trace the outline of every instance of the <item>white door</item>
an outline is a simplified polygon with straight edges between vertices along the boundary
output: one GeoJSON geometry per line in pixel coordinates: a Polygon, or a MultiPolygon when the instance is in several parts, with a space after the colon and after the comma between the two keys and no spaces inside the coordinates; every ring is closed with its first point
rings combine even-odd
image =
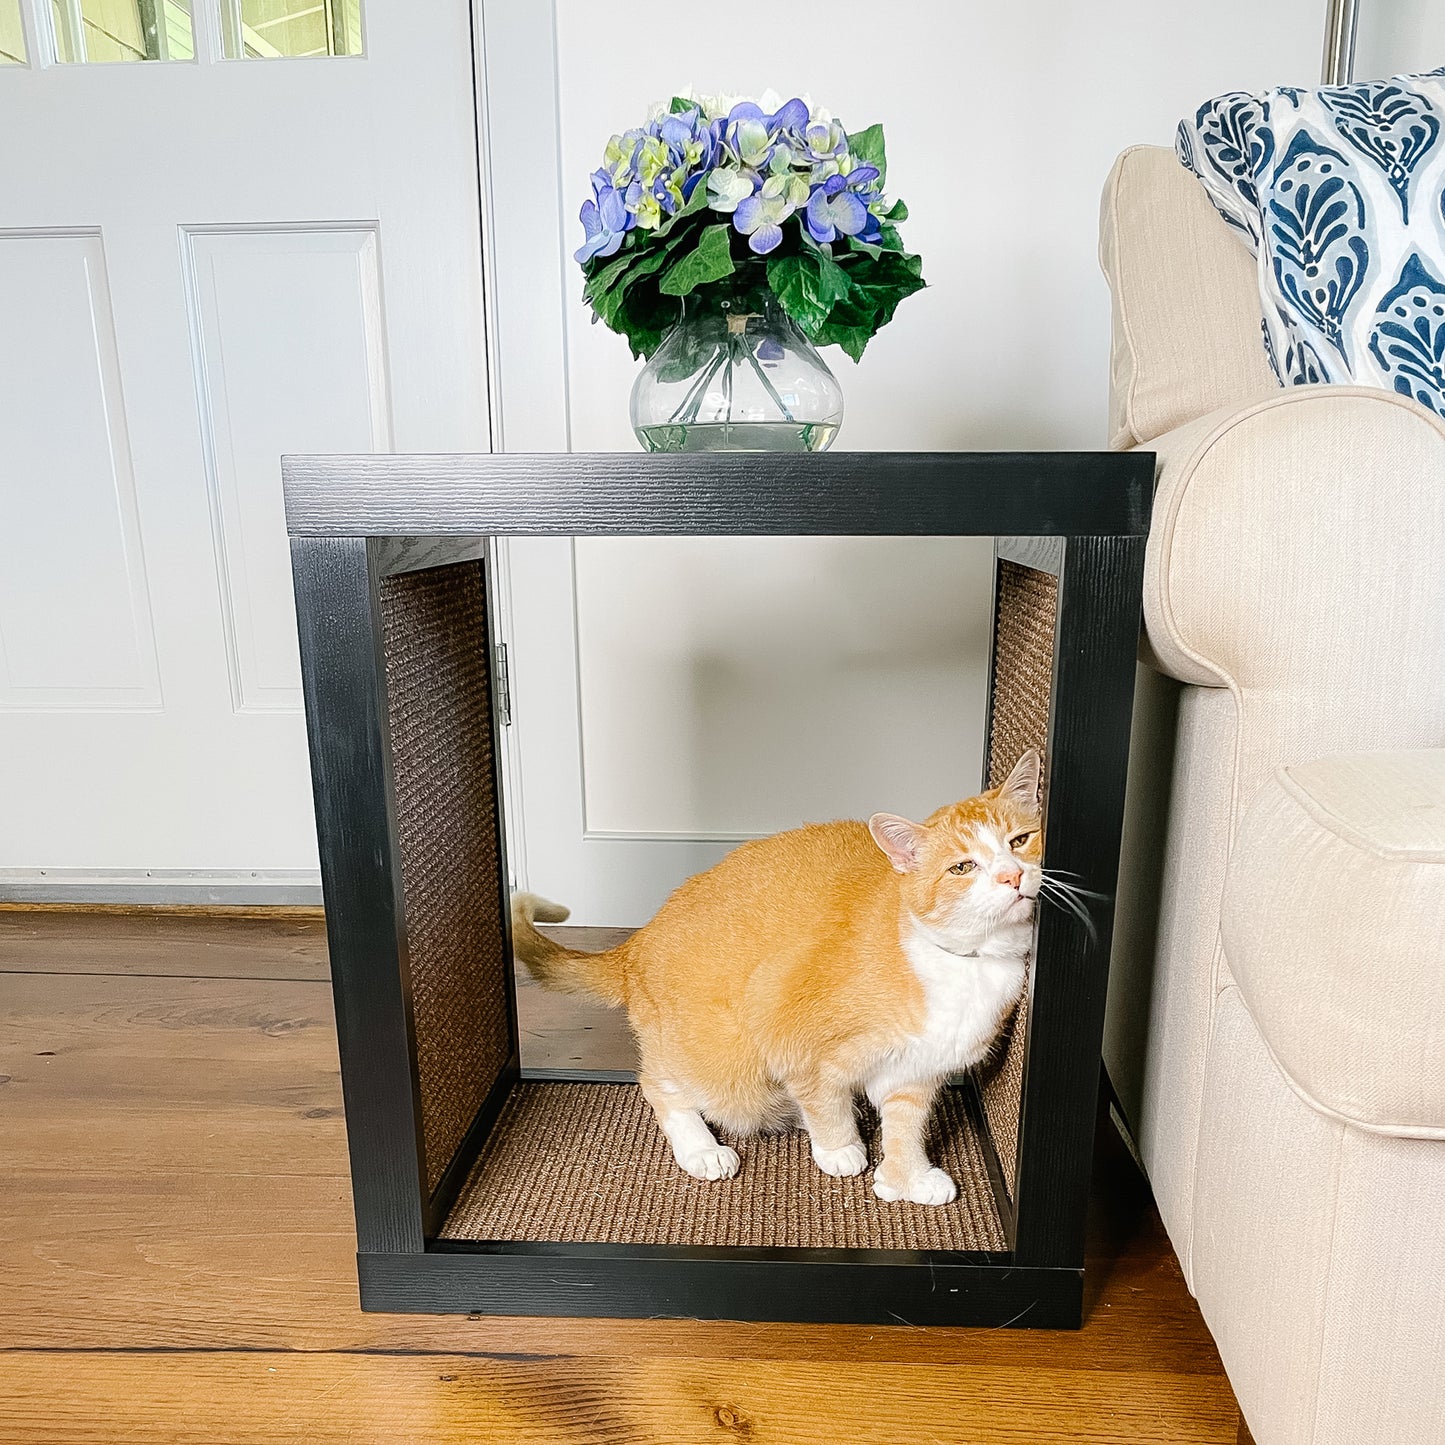
{"type": "Polygon", "coordinates": [[[0,897],[49,885],[61,894],[191,880],[213,898],[239,882],[277,885],[254,897],[303,896],[316,862],[278,459],[281,453],[489,448],[472,47],[466,0],[0,0],[0,724],[0,897]]]}

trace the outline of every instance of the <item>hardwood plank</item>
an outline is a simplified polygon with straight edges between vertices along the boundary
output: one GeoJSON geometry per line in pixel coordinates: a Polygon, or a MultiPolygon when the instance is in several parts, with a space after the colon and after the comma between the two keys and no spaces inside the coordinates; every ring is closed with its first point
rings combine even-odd
{"type": "Polygon", "coordinates": [[[226,1173],[306,1172],[344,1177],[347,1165],[330,989],[322,983],[112,976],[0,974],[0,1154],[8,1171],[50,1170],[65,1159],[91,1170],[210,1170],[226,1173]]]}
{"type": "MultiPolygon", "coordinates": [[[[636,1045],[623,1011],[602,1006],[580,995],[559,993],[540,988],[520,966],[517,971],[517,1014],[522,1068],[588,1069],[637,1071],[636,1045]]],[[[634,930],[551,924],[538,930],[565,946],[589,952],[603,952],[625,940],[634,930]]]]}
{"type": "Polygon", "coordinates": [[[593,1003],[584,997],[545,990],[528,979],[519,977],[517,989],[517,1014],[522,1068],[598,1069],[635,1071],[637,1067],[637,1048],[623,1011],[593,1003]]]}
{"type": "Polygon", "coordinates": [[[319,910],[259,910],[143,909],[87,909],[10,906],[0,908],[0,972],[172,975],[190,977],[250,977],[328,981],[329,971],[324,920],[319,910]]]}
{"type": "MultiPolygon", "coordinates": [[[[228,978],[261,978],[329,982],[329,970],[324,919],[319,910],[279,910],[279,917],[256,910],[12,908],[0,909],[0,973],[49,973],[228,978]]],[[[524,978],[519,981],[518,1006],[523,1066],[635,1070],[635,1045],[623,1014],[577,996],[548,992],[524,978]]],[[[545,930],[567,945],[596,952],[619,943],[631,930],[564,927],[545,930]]]]}
{"type": "Polygon", "coordinates": [[[360,1350],[529,1353],[549,1356],[677,1354],[709,1358],[1007,1365],[1023,1359],[1042,1368],[1209,1376],[1228,1394],[1216,1353],[1151,1210],[1141,1231],[1129,1232],[1127,1214],[1117,1237],[1096,1229],[1099,1246],[1091,1264],[1100,1282],[1083,1331],[1022,1333],[1004,1331],[633,1320],[496,1319],[363,1314],[358,1310],[348,1181],[298,1172],[285,1176],[88,1172],[62,1168],[0,1175],[0,1349],[103,1348],[121,1341],[130,1348],[360,1350]]]}
{"type": "Polygon", "coordinates": [[[958,1445],[1034,1445],[1043,1441],[1159,1442],[1163,1445],[1227,1445],[1235,1438],[1236,1409],[1198,1378],[1151,1374],[1103,1383],[1089,1370],[1040,1369],[1023,1361],[981,1368],[844,1364],[824,1371],[802,1364],[604,1356],[584,1361],[282,1354],[66,1355],[9,1355],[0,1389],[0,1441],[25,1445],[149,1445],[153,1442],[231,1442],[235,1445],[328,1445],[332,1442],[479,1442],[520,1445],[573,1441],[597,1445],[680,1445],[738,1437],[756,1445],[894,1445],[905,1439],[958,1445]]]}
{"type": "Polygon", "coordinates": [[[1010,1333],[989,1331],[738,1324],[674,1321],[607,1321],[363,1315],[357,1309],[347,1181],[297,1174],[284,1177],[57,1172],[16,1175],[0,1181],[0,1275],[7,1307],[0,1321],[0,1348],[103,1348],[119,1340],[138,1348],[270,1348],[591,1354],[603,1349],[629,1354],[672,1353],[711,1357],[1005,1364],[1023,1355],[1041,1366],[1218,1375],[1218,1358],[1187,1295],[1150,1259],[1142,1268],[1117,1271],[1083,1332],[1010,1333]]]}

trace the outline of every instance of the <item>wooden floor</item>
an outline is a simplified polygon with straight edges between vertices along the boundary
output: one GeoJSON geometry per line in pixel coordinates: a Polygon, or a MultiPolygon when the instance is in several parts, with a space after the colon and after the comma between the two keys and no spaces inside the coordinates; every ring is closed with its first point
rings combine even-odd
{"type": "Polygon", "coordinates": [[[1237,1406],[1138,1175],[1110,1131],[1100,1130],[1086,1326],[1080,1333],[362,1315],[356,1306],[346,1158],[323,934],[314,919],[96,915],[2,911],[0,925],[0,1439],[6,1445],[114,1445],[165,1442],[421,1445],[445,1442],[671,1445],[738,1440],[753,1445],[991,1445],[995,1442],[1235,1442],[1237,1406]]]}

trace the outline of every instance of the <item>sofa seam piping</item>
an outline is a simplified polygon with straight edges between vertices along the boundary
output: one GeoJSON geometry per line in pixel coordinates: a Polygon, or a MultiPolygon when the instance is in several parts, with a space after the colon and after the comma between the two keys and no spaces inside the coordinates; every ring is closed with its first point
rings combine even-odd
{"type": "Polygon", "coordinates": [[[1332,1123],[1377,1137],[1420,1140],[1431,1142],[1445,1141],[1445,1125],[1416,1124],[1412,1125],[1373,1124],[1359,1119],[1317,1098],[1297,1080],[1280,1058],[1267,1035],[1250,1000],[1248,991],[1241,981],[1243,975],[1235,974],[1233,986],[1239,993],[1241,1002],[1259,1036],[1267,1055],[1290,1090],[1311,1110],[1332,1123]]]}
{"type": "Polygon", "coordinates": [[[1403,849],[1379,843],[1371,839],[1352,824],[1307,792],[1295,779],[1289,765],[1280,765],[1275,772],[1284,790],[1311,818],[1343,841],[1384,861],[1423,863],[1433,865],[1445,863],[1445,850],[1403,849]]]}

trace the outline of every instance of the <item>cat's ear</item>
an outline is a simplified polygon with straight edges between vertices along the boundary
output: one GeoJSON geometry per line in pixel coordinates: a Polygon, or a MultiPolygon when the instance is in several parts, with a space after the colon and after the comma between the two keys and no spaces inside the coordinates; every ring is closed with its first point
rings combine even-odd
{"type": "Polygon", "coordinates": [[[912,871],[918,862],[923,828],[901,816],[885,813],[876,813],[869,819],[868,828],[875,842],[887,857],[896,872],[905,873],[912,871]]]}
{"type": "Polygon", "coordinates": [[[1036,749],[1030,749],[1023,754],[1015,765],[1009,776],[997,791],[998,798],[1030,813],[1037,813],[1039,806],[1039,794],[1041,779],[1041,755],[1036,749]]]}

